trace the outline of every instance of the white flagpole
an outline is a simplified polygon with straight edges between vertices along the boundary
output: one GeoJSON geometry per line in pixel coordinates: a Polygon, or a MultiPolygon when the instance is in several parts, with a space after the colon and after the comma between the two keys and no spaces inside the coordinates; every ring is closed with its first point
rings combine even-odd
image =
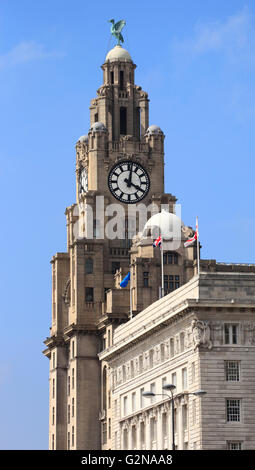
{"type": "Polygon", "coordinates": [[[132,274],[131,265],[130,268],[130,319],[132,319],[132,277],[131,272],[132,274]]]}
{"type": "Polygon", "coordinates": [[[164,276],[163,259],[163,237],[161,234],[161,298],[164,297],[164,276]]]}
{"type": "Polygon", "coordinates": [[[196,217],[196,225],[197,241],[197,263],[198,277],[200,274],[200,257],[199,242],[199,238],[198,221],[198,217],[196,217]]]}

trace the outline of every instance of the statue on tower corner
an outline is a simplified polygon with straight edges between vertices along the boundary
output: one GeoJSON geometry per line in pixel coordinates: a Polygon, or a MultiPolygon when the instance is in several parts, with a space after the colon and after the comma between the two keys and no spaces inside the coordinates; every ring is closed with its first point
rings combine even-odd
{"type": "Polygon", "coordinates": [[[115,21],[116,20],[112,19],[108,21],[112,23],[111,29],[111,33],[118,41],[117,45],[120,46],[120,42],[124,43],[124,39],[121,33],[122,30],[126,23],[126,21],[125,20],[121,20],[115,23],[115,21]]]}

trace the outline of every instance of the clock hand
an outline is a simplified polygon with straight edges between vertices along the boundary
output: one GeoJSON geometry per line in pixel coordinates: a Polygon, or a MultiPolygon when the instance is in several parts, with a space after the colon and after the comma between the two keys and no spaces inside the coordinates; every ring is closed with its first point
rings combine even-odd
{"type": "Polygon", "coordinates": [[[138,190],[144,193],[146,191],[142,189],[141,188],[141,187],[131,182],[132,187],[133,186],[138,190]]]}
{"type": "Polygon", "coordinates": [[[132,171],[133,165],[131,162],[130,167],[130,171],[127,185],[129,186],[127,187],[130,187],[132,183],[131,184],[132,175],[132,171]]]}

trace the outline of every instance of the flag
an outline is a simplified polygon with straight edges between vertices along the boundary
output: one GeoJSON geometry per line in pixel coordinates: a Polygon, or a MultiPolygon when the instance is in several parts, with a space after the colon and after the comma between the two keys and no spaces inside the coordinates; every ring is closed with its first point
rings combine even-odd
{"type": "Polygon", "coordinates": [[[158,245],[160,248],[162,241],[162,239],[160,235],[158,238],[154,240],[153,245],[153,247],[157,247],[158,245]]]}
{"type": "Polygon", "coordinates": [[[196,218],[196,230],[194,236],[189,239],[184,243],[184,247],[187,247],[191,245],[196,241],[198,241],[198,235],[199,237],[198,230],[198,218],[196,218]]]}
{"type": "Polygon", "coordinates": [[[125,287],[127,286],[130,279],[130,271],[120,283],[120,287],[125,287]]]}
{"type": "Polygon", "coordinates": [[[195,232],[194,236],[186,241],[184,244],[184,247],[187,247],[193,244],[197,239],[197,232],[195,232]]]}

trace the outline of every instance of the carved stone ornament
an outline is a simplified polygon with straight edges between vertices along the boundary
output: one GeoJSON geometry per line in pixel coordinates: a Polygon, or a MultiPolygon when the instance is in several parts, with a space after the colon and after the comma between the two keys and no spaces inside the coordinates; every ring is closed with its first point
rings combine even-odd
{"type": "Polygon", "coordinates": [[[209,325],[207,321],[201,321],[196,319],[191,322],[193,338],[194,352],[198,347],[202,346],[209,349],[209,351],[212,347],[212,343],[210,339],[210,329],[209,325]]]}
{"type": "Polygon", "coordinates": [[[107,85],[102,85],[102,87],[101,85],[97,91],[98,96],[103,97],[104,97],[109,95],[110,87],[107,85]]]}
{"type": "Polygon", "coordinates": [[[194,234],[194,230],[190,227],[186,226],[182,226],[181,230],[182,230],[183,233],[185,238],[189,238],[190,237],[194,234]]]}

